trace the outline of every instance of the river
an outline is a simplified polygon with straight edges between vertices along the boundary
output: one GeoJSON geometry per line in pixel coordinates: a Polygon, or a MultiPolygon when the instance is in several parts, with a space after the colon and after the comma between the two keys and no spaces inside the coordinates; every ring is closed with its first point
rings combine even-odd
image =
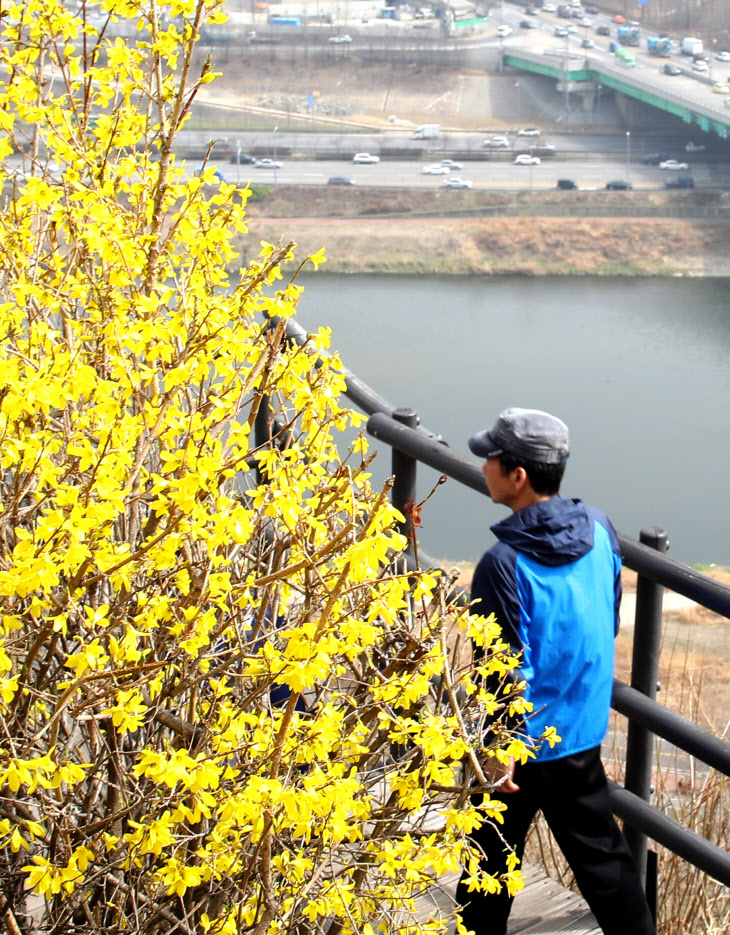
{"type": "MultiPolygon", "coordinates": [[[[730,541],[727,505],[730,456],[730,279],[525,278],[339,276],[307,276],[297,318],[304,328],[333,327],[332,349],[340,352],[344,363],[394,405],[416,408],[424,426],[443,435],[452,448],[468,454],[467,436],[491,423],[498,412],[512,405],[544,409],[561,416],[570,426],[572,451],[561,492],[605,509],[621,532],[637,538],[641,527],[660,526],[669,533],[670,555],[685,563],[730,564],[730,541]]],[[[503,508],[451,481],[440,487],[423,510],[421,543],[430,554],[445,560],[475,560],[494,540],[488,527],[506,514],[503,508]]],[[[431,469],[419,468],[419,499],[431,489],[437,476],[431,469]]],[[[390,456],[384,451],[374,475],[380,480],[389,473],[390,456]]]]}

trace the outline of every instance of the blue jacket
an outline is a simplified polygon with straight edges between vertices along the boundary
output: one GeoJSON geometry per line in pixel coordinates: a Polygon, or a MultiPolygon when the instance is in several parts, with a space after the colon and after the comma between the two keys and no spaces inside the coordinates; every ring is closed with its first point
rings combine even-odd
{"type": "Polygon", "coordinates": [[[494,613],[505,640],[523,654],[520,674],[527,682],[527,699],[533,703],[533,713],[521,729],[536,741],[546,726],[554,726],[563,740],[553,748],[543,742],[536,756],[542,761],[565,757],[600,745],[607,730],[613,676],[614,638],[618,630],[621,590],[619,546],[614,528],[603,512],[559,496],[524,508],[491,528],[499,542],[483,556],[474,573],[472,585],[473,612],[485,616],[494,613]]]}

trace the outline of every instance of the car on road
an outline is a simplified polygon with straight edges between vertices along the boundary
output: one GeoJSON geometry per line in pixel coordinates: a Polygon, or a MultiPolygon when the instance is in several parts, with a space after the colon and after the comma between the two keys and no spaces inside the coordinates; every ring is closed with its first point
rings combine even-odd
{"type": "Polygon", "coordinates": [[[704,152],[706,148],[704,144],[696,144],[692,141],[689,141],[685,147],[685,152],[704,152]]]}
{"type": "Polygon", "coordinates": [[[546,2],[541,6],[544,12],[552,13],[556,13],[556,5],[551,2],[546,2]]]}
{"type": "Polygon", "coordinates": [[[254,167],[261,168],[281,169],[283,165],[282,162],[269,158],[263,158],[254,162],[254,167]]]}
{"type": "Polygon", "coordinates": [[[511,34],[513,30],[512,27],[506,24],[503,24],[498,27],[497,32],[497,36],[501,38],[505,38],[511,34]]]}
{"type": "Polygon", "coordinates": [[[663,69],[663,73],[670,76],[676,76],[681,74],[682,72],[681,68],[674,64],[669,63],[664,65],[663,69]]]}
{"type": "Polygon", "coordinates": [[[578,187],[575,181],[568,179],[558,179],[556,187],[561,190],[576,190],[578,187]]]}
{"type": "Polygon", "coordinates": [[[598,7],[594,5],[587,5],[585,8],[585,12],[590,15],[598,15],[599,11],[598,7]]]}
{"type": "Polygon", "coordinates": [[[685,170],[685,172],[689,168],[687,163],[678,161],[674,159],[668,159],[659,163],[659,169],[664,170],[680,171],[685,170]]]}
{"type": "Polygon", "coordinates": [[[256,163],[256,157],[247,154],[241,153],[236,153],[231,157],[230,162],[234,164],[245,165],[252,165],[256,163]]]}
{"type": "Polygon", "coordinates": [[[520,28],[527,29],[533,29],[537,28],[537,23],[530,19],[524,19],[519,22],[520,28]]]}
{"type": "Polygon", "coordinates": [[[691,67],[693,71],[700,72],[704,72],[708,71],[709,67],[707,62],[703,60],[700,60],[693,63],[691,67]]]}
{"type": "Polygon", "coordinates": [[[355,180],[351,178],[347,177],[339,176],[328,177],[327,185],[331,185],[346,186],[351,186],[356,184],[355,180]]]}
{"type": "Polygon", "coordinates": [[[450,169],[444,165],[438,164],[430,164],[425,166],[421,169],[422,174],[435,175],[444,175],[449,173],[450,169]]]}
{"type": "Polygon", "coordinates": [[[582,48],[593,48],[595,45],[595,41],[591,38],[587,37],[582,39],[581,44],[582,48]]]}
{"type": "Polygon", "coordinates": [[[730,51],[723,50],[719,52],[715,55],[715,60],[723,62],[730,62],[730,51]]]}
{"type": "Polygon", "coordinates": [[[599,25],[596,29],[596,34],[603,36],[610,36],[610,28],[606,25],[599,25]]]}
{"type": "Polygon", "coordinates": [[[612,191],[627,190],[632,190],[633,187],[631,183],[625,180],[619,179],[618,180],[614,180],[607,182],[604,189],[612,191]]]}
{"type": "Polygon", "coordinates": [[[590,28],[592,25],[592,21],[588,18],[584,18],[580,20],[579,25],[582,27],[586,28],[590,28]]]}
{"type": "Polygon", "coordinates": [[[329,37],[329,43],[334,44],[347,44],[352,42],[352,37],[347,34],[343,34],[329,37]]]}
{"type": "Polygon", "coordinates": [[[357,164],[377,164],[380,160],[379,156],[365,152],[364,152],[354,154],[352,161],[357,164]]]}
{"type": "Polygon", "coordinates": [[[626,24],[626,18],[620,14],[616,14],[611,20],[613,23],[621,25],[626,24]]]}
{"type": "Polygon", "coordinates": [[[536,137],[540,135],[540,129],[533,127],[528,127],[526,128],[522,128],[518,130],[518,136],[525,137],[536,137]]]}
{"type": "Polygon", "coordinates": [[[526,7],[524,11],[526,15],[537,16],[538,14],[538,10],[534,7],[526,7]]]}
{"type": "Polygon", "coordinates": [[[569,24],[566,28],[568,33],[571,34],[576,34],[578,30],[577,26],[573,24],[569,24]]]}
{"type": "Polygon", "coordinates": [[[473,184],[471,180],[465,179],[458,177],[451,177],[443,181],[442,186],[453,189],[460,189],[471,188],[473,184]]]}
{"type": "Polygon", "coordinates": [[[507,148],[510,146],[510,142],[508,138],[504,136],[495,136],[485,140],[483,145],[492,148],[507,148]]]}
{"type": "Polygon", "coordinates": [[[565,38],[569,35],[568,30],[565,26],[556,26],[554,29],[554,36],[559,37],[565,38]]]}
{"type": "Polygon", "coordinates": [[[441,159],[439,165],[443,166],[450,170],[460,170],[463,168],[463,164],[459,162],[454,161],[450,159],[441,159]]]}
{"type": "Polygon", "coordinates": [[[548,142],[537,142],[526,145],[517,145],[514,151],[514,155],[526,154],[536,156],[551,156],[555,154],[556,150],[555,144],[548,142]]]}
{"type": "Polygon", "coordinates": [[[664,153],[655,153],[645,156],[642,160],[644,165],[658,165],[669,158],[668,154],[664,153]]]}
{"type": "Polygon", "coordinates": [[[713,85],[713,92],[721,94],[726,94],[730,93],[730,88],[727,84],[723,84],[718,82],[713,85]]]}
{"type": "Polygon", "coordinates": [[[541,161],[540,157],[535,156],[528,154],[523,153],[516,156],[513,165],[540,165],[541,161]]]}
{"type": "Polygon", "coordinates": [[[694,189],[695,185],[693,177],[688,175],[680,175],[675,178],[665,182],[665,188],[670,189],[694,189]]]}

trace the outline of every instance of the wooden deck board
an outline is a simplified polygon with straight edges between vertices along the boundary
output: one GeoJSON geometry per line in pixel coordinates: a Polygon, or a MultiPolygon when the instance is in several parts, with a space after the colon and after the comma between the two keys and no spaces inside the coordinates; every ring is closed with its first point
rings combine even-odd
{"type": "MultiPolygon", "coordinates": [[[[516,896],[508,927],[508,935],[600,935],[600,930],[592,914],[581,897],[562,887],[545,876],[544,871],[526,864],[523,868],[526,883],[525,888],[516,896]]],[[[458,878],[458,874],[449,874],[440,879],[440,883],[418,899],[416,916],[419,921],[424,921],[440,912],[449,912],[453,904],[453,896],[458,878]]],[[[487,929],[478,935],[488,935],[487,929]]],[[[453,926],[448,933],[453,934],[453,926]]]]}

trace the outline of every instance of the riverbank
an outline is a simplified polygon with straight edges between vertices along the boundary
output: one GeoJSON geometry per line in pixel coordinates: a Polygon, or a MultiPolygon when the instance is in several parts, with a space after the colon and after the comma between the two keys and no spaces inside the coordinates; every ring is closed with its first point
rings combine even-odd
{"type": "Polygon", "coordinates": [[[299,259],[326,246],[327,260],[322,272],[339,273],[445,274],[482,275],[730,276],[730,224],[722,220],[677,219],[670,216],[678,209],[691,205],[722,204],[722,192],[504,192],[355,188],[316,186],[282,186],[258,189],[248,206],[249,234],[238,245],[245,259],[260,241],[295,240],[299,259]],[[602,213],[612,204],[619,212],[630,205],[637,212],[666,212],[666,217],[609,217],[579,216],[595,209],[602,213]],[[575,212],[573,216],[549,216],[566,208],[575,212]]]}

